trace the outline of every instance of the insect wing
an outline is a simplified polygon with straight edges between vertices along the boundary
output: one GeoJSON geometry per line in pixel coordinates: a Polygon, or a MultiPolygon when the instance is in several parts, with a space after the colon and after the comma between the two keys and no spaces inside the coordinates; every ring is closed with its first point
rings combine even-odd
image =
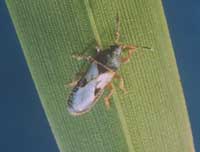
{"type": "Polygon", "coordinates": [[[71,114],[75,115],[79,115],[88,111],[90,111],[89,110],[95,102],[96,101],[96,97],[95,93],[97,82],[96,78],[98,77],[99,73],[98,68],[96,63],[92,63],[90,67],[85,75],[77,84],[74,89],[73,89],[68,102],[68,110],[71,114]]]}
{"type": "Polygon", "coordinates": [[[97,84],[96,80],[92,80],[83,87],[78,88],[76,92],[74,92],[72,98],[71,97],[72,103],[68,108],[69,112],[72,114],[80,114],[85,112],[89,110],[95,99],[95,92],[96,84],[97,84]]]}
{"type": "Polygon", "coordinates": [[[89,69],[86,74],[78,83],[73,90],[69,100],[68,103],[68,111],[73,115],[80,115],[89,111],[103,93],[104,89],[108,83],[110,83],[114,75],[115,74],[111,72],[107,72],[100,74],[99,73],[99,72],[97,64],[93,63],[92,63],[89,69]]]}

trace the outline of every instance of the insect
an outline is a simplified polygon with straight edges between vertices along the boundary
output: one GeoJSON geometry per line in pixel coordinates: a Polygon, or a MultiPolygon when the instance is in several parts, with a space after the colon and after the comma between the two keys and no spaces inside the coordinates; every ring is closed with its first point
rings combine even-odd
{"type": "Polygon", "coordinates": [[[114,91],[113,88],[112,80],[116,78],[120,81],[119,84],[119,88],[126,92],[126,90],[124,86],[124,81],[122,77],[117,73],[117,71],[122,63],[127,63],[132,55],[136,50],[136,49],[140,47],[141,48],[151,49],[152,48],[129,45],[126,45],[119,43],[119,39],[120,35],[119,30],[119,16],[117,15],[116,21],[116,25],[115,40],[113,45],[106,49],[102,49],[98,47],[97,48],[96,47],[97,53],[95,57],[87,56],[72,56],[75,58],[79,60],[83,59],[89,61],[91,64],[89,68],[82,78],[70,84],[73,88],[68,100],[68,110],[70,114],[75,115],[81,115],[89,111],[95,104],[102,95],[106,87],[107,88],[111,91],[109,93],[104,99],[106,107],[109,108],[110,106],[110,99],[114,91]],[[126,57],[122,57],[122,55],[121,55],[123,51],[128,51],[128,55],[126,57]]]}

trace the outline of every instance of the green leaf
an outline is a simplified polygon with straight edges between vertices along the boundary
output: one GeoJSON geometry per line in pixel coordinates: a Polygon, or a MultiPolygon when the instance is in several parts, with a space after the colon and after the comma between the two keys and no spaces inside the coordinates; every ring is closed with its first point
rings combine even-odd
{"type": "Polygon", "coordinates": [[[182,89],[171,44],[161,2],[160,0],[111,0],[50,0],[46,1],[38,0],[7,0],[7,5],[9,10],[19,39],[33,79],[53,133],[61,152],[167,152],[190,152],[194,151],[191,131],[182,89]],[[112,44],[114,40],[115,20],[117,14],[119,14],[121,23],[120,30],[121,35],[120,41],[125,44],[134,44],[147,46],[154,48],[153,52],[140,49],[133,55],[129,63],[121,67],[119,74],[123,76],[128,93],[126,94],[119,90],[116,82],[115,89],[115,93],[112,99],[112,104],[110,109],[106,110],[104,104],[102,97],[94,108],[88,113],[79,117],[74,117],[69,114],[66,108],[68,95],[71,89],[65,89],[64,85],[74,79],[76,73],[87,68],[88,64],[82,61],[79,62],[70,57],[75,53],[90,55],[95,53],[95,47],[98,43],[104,48],[112,44]]]}

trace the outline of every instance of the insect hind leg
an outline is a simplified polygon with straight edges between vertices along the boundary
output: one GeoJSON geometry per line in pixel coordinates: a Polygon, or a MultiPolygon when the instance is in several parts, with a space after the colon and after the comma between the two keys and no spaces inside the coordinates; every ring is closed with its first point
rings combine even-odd
{"type": "Polygon", "coordinates": [[[118,79],[120,81],[119,84],[119,88],[126,93],[127,93],[127,91],[124,84],[124,79],[118,74],[116,72],[114,78],[118,79]]]}
{"type": "Polygon", "coordinates": [[[107,86],[107,87],[110,91],[108,95],[104,98],[106,108],[109,109],[110,107],[110,99],[114,92],[114,89],[112,83],[109,83],[107,86]]]}
{"type": "Polygon", "coordinates": [[[85,60],[91,62],[92,62],[92,57],[90,56],[80,55],[74,54],[71,56],[75,59],[80,61],[81,60],[85,60]]]}
{"type": "Polygon", "coordinates": [[[113,73],[116,73],[114,71],[102,63],[98,61],[94,58],[92,56],[78,55],[72,55],[72,57],[78,60],[86,60],[92,63],[93,62],[97,64],[98,64],[103,67],[109,71],[113,73]]]}

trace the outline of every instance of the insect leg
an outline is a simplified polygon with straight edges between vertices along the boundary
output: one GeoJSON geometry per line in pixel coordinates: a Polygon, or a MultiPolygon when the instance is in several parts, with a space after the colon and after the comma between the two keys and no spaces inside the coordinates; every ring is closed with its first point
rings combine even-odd
{"type": "Polygon", "coordinates": [[[79,55],[75,54],[77,55],[73,54],[75,55],[72,55],[73,58],[79,60],[86,60],[90,62],[92,62],[92,57],[91,56],[79,55]]]}
{"type": "Polygon", "coordinates": [[[137,47],[129,45],[123,45],[122,48],[126,50],[128,50],[128,56],[126,57],[122,57],[121,60],[122,63],[127,63],[130,59],[133,53],[136,51],[137,47]]]}
{"type": "Polygon", "coordinates": [[[112,83],[109,83],[107,86],[107,87],[110,91],[108,95],[104,98],[106,108],[109,109],[110,107],[110,99],[114,92],[114,89],[112,83]]]}
{"type": "Polygon", "coordinates": [[[84,75],[85,72],[83,71],[79,71],[81,72],[76,73],[75,78],[76,79],[72,80],[73,81],[67,84],[65,84],[66,89],[67,88],[70,87],[71,88],[75,87],[75,86],[78,82],[80,79],[82,75],[84,75]]]}
{"type": "Polygon", "coordinates": [[[123,79],[119,74],[115,73],[114,79],[115,78],[120,80],[119,84],[119,88],[125,92],[126,94],[127,92],[127,91],[124,85],[124,80],[123,79]]]}
{"type": "Polygon", "coordinates": [[[75,80],[65,85],[66,88],[70,87],[71,88],[75,87],[79,80],[75,80]]]}
{"type": "Polygon", "coordinates": [[[78,60],[86,60],[90,62],[95,62],[95,63],[100,65],[109,71],[113,73],[116,73],[114,71],[105,65],[95,59],[91,56],[77,55],[72,55],[72,57],[78,60]]]}

